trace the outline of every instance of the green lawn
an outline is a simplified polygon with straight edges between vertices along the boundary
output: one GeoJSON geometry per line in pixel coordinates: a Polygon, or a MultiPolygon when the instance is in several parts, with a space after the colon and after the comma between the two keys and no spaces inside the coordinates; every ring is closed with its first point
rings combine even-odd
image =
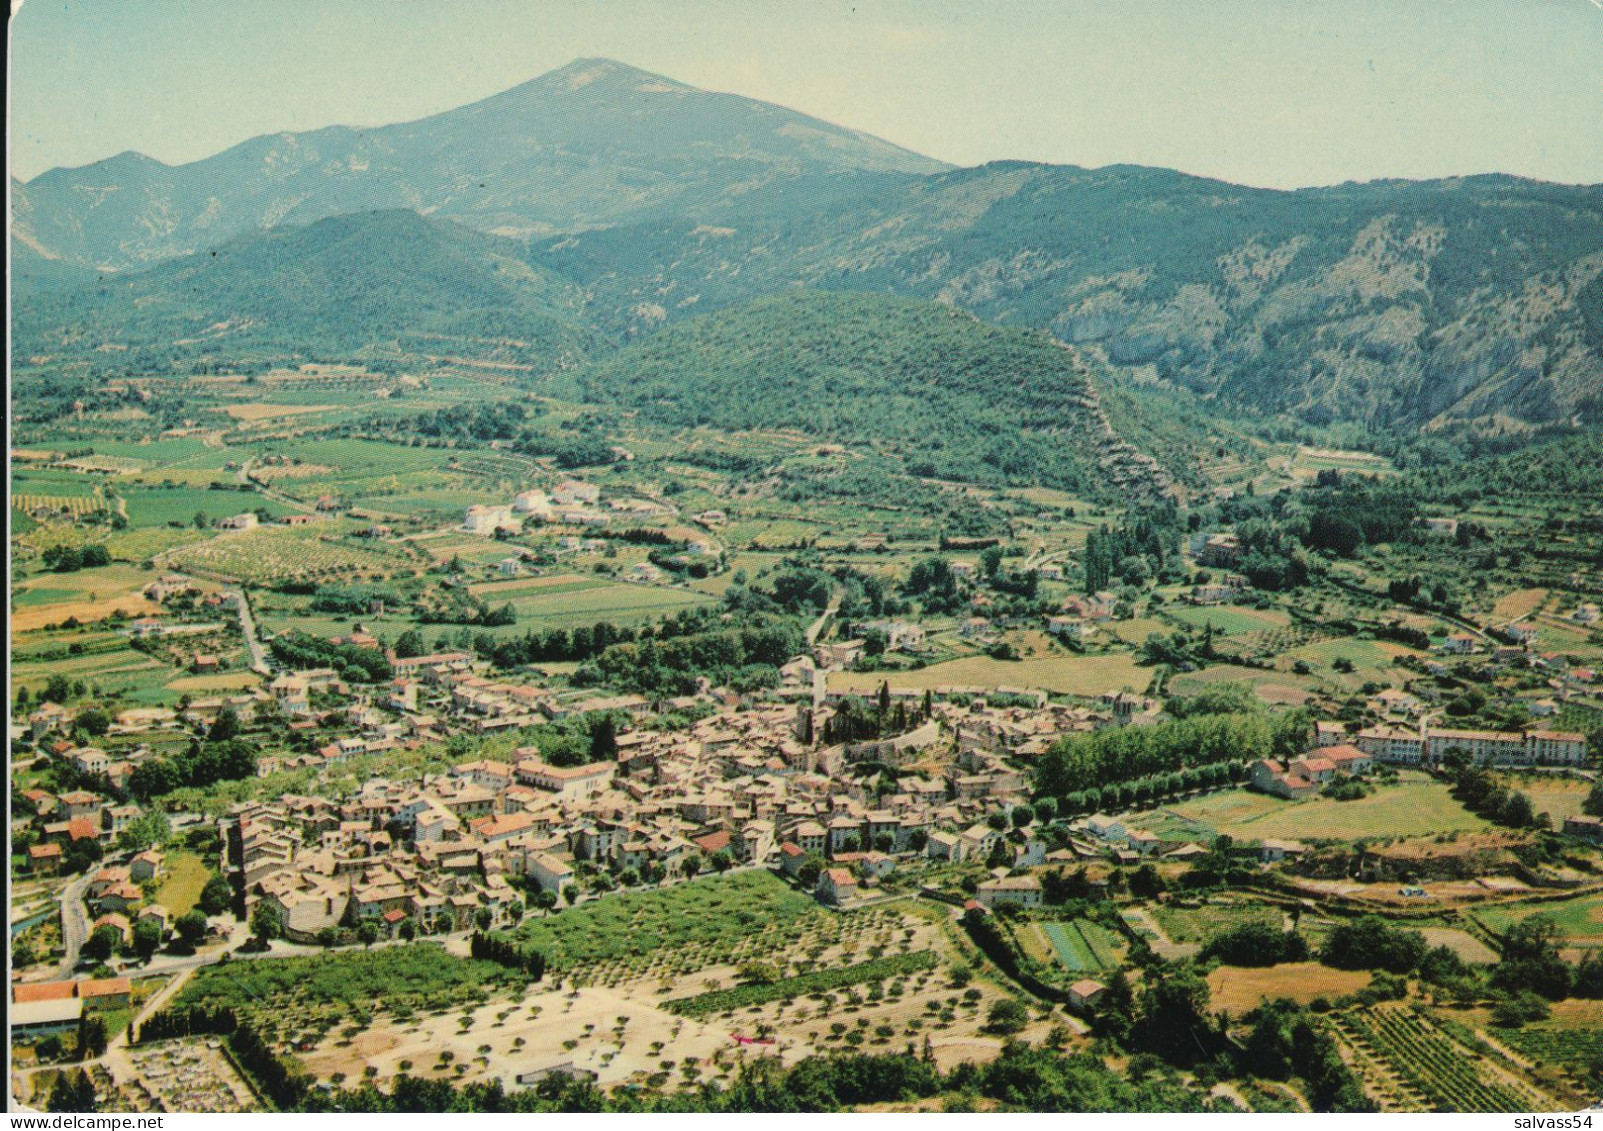
{"type": "Polygon", "coordinates": [[[166,861],[166,871],[155,894],[155,901],[165,906],[174,919],[195,907],[203,889],[213,874],[212,870],[200,857],[188,852],[175,851],[169,854],[166,861]]]}
{"type": "Polygon", "coordinates": [[[1227,791],[1170,806],[1169,811],[1194,824],[1198,837],[1221,833],[1240,839],[1287,838],[1307,840],[1354,840],[1367,838],[1423,836],[1458,831],[1481,831],[1491,827],[1452,799],[1445,784],[1414,777],[1394,786],[1382,786],[1373,794],[1354,801],[1341,802],[1319,797],[1294,802],[1244,790],[1227,791]]]}

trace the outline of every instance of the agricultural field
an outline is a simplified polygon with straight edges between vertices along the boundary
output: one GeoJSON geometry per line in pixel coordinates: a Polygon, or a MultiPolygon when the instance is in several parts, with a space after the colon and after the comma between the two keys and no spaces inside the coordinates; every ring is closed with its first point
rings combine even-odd
{"type": "Polygon", "coordinates": [[[510,935],[520,946],[542,952],[553,972],[609,961],[650,966],[652,951],[671,948],[682,954],[678,964],[695,963],[703,966],[726,962],[737,949],[760,953],[779,940],[778,935],[753,948],[754,940],[823,915],[817,904],[765,872],[739,872],[724,876],[703,878],[655,890],[622,893],[548,917],[526,919],[510,935]]]}
{"type": "MultiPolygon", "coordinates": [[[[500,1076],[507,1084],[518,1073],[564,1060],[596,1072],[601,1082],[686,1087],[703,1078],[727,1082],[743,1057],[776,1056],[787,1062],[824,1050],[894,1051],[927,1036],[939,1064],[996,1056],[1001,1042],[982,1033],[986,1008],[1000,991],[982,977],[961,990],[947,979],[942,962],[971,957],[957,950],[945,915],[928,908],[895,904],[836,914],[775,903],[772,876],[741,872],[653,892],[632,893],[561,912],[549,924],[573,917],[579,934],[597,928],[582,912],[631,895],[657,898],[642,924],[676,923],[675,938],[652,948],[649,927],[639,932],[633,957],[610,957],[549,973],[541,983],[515,986],[434,1009],[410,1008],[339,1027],[304,1028],[298,1020],[289,1031],[307,1068],[322,1078],[338,1072],[354,1078],[371,1068],[381,1082],[401,1071],[462,1081],[500,1076]],[[710,950],[700,931],[685,925],[683,888],[710,887],[719,898],[765,909],[766,923],[779,908],[784,946],[770,928],[710,950]],[[740,975],[748,963],[774,964],[776,979],[757,983],[740,975]]],[[[1038,1037],[1046,1028],[1038,1022],[1025,1035],[1038,1037]]]]}
{"type": "Polygon", "coordinates": [[[1246,790],[1233,790],[1175,803],[1164,811],[1192,824],[1196,837],[1224,833],[1241,840],[1280,838],[1308,840],[1346,840],[1417,837],[1456,832],[1479,832],[1491,828],[1487,822],[1470,813],[1451,797],[1448,786],[1419,774],[1405,773],[1397,785],[1381,786],[1364,798],[1345,802],[1319,797],[1290,801],[1246,790]]]}
{"type": "Polygon", "coordinates": [[[870,983],[875,983],[933,968],[939,963],[934,951],[924,950],[842,966],[812,970],[806,973],[767,981],[751,982],[725,990],[713,990],[691,997],[664,1002],[664,1009],[687,1016],[697,1017],[801,997],[821,996],[829,991],[870,983]]]}
{"type": "Polygon", "coordinates": [[[250,491],[214,490],[190,486],[158,486],[140,487],[126,486],[119,489],[130,524],[136,528],[176,524],[180,526],[193,525],[197,516],[203,516],[208,524],[241,513],[264,509],[273,517],[296,513],[294,509],[250,491]]]}
{"type": "Polygon", "coordinates": [[[402,550],[387,544],[364,544],[335,537],[319,524],[308,527],[263,527],[219,535],[202,543],[181,547],[161,555],[160,567],[258,584],[283,580],[328,581],[348,580],[358,576],[370,579],[388,576],[398,571],[412,572],[418,563],[402,550]]]}
{"type": "Polygon", "coordinates": [[[518,618],[518,630],[570,628],[606,620],[616,624],[630,624],[657,619],[683,609],[707,604],[710,600],[704,595],[693,591],[656,586],[603,582],[568,588],[522,591],[509,595],[485,595],[497,605],[510,601],[518,618]]]}
{"type": "Polygon", "coordinates": [[[1396,473],[1391,462],[1382,456],[1367,452],[1311,447],[1305,445],[1299,446],[1287,464],[1292,475],[1299,479],[1313,479],[1320,471],[1329,470],[1356,473],[1369,476],[1378,476],[1396,473]]]}
{"type": "Polygon", "coordinates": [[[1465,962],[1471,965],[1487,966],[1495,963],[1499,957],[1497,953],[1473,934],[1460,928],[1427,926],[1421,926],[1420,930],[1430,947],[1446,946],[1465,962]]]}
{"type": "Polygon", "coordinates": [[[48,682],[51,676],[58,674],[72,681],[80,681],[93,688],[101,695],[126,694],[141,701],[166,699],[165,686],[175,673],[172,668],[127,647],[58,660],[19,662],[12,667],[12,680],[15,688],[27,687],[32,694],[37,694],[48,682]]]}
{"type": "Polygon", "coordinates": [[[1281,610],[1262,610],[1226,605],[1201,607],[1197,606],[1167,606],[1163,615],[1188,626],[1200,628],[1210,625],[1222,636],[1231,637],[1283,628],[1290,624],[1290,617],[1281,610]]]}
{"type": "Polygon", "coordinates": [[[170,1003],[168,1008],[225,1007],[248,1016],[287,1043],[321,1036],[352,1017],[384,1012],[393,1016],[487,1000],[492,990],[523,982],[498,964],[452,956],[437,944],[421,942],[402,946],[242,963],[199,969],[170,1003]]]}
{"type": "Polygon", "coordinates": [[[1192,907],[1175,903],[1151,905],[1147,910],[1171,940],[1180,943],[1201,943],[1216,935],[1248,923],[1268,923],[1280,927],[1285,916],[1280,908],[1254,901],[1216,899],[1192,907]]]}
{"type": "Polygon", "coordinates": [[[1492,613],[1498,622],[1511,622],[1519,620],[1541,609],[1549,596],[1549,590],[1542,588],[1516,590],[1499,597],[1492,606],[1492,613]]]}
{"type": "Polygon", "coordinates": [[[1389,683],[1395,678],[1397,658],[1407,656],[1418,657],[1423,653],[1392,642],[1357,639],[1348,637],[1326,640],[1285,650],[1277,663],[1290,667],[1299,661],[1306,662],[1323,685],[1338,692],[1355,693],[1367,682],[1389,683]],[[1336,670],[1337,661],[1344,661],[1352,666],[1352,670],[1345,672],[1336,670]]]}
{"type": "Polygon", "coordinates": [[[1581,815],[1590,784],[1580,779],[1571,779],[1549,774],[1510,775],[1508,779],[1509,788],[1517,789],[1529,795],[1535,812],[1548,812],[1556,828],[1566,818],[1581,815]]]}
{"type": "Polygon", "coordinates": [[[1486,1049],[1468,1047],[1418,1011],[1403,1005],[1388,1004],[1369,1009],[1352,1009],[1332,1015],[1333,1027],[1352,1053],[1367,1086],[1388,1111],[1434,1111],[1516,1112],[1550,1110],[1557,1106],[1551,1098],[1486,1049]]]}
{"type": "Polygon", "coordinates": [[[1551,919],[1563,934],[1562,946],[1583,950],[1603,949],[1603,894],[1593,893],[1571,899],[1537,902],[1511,902],[1477,908],[1469,912],[1479,924],[1495,934],[1501,934],[1514,924],[1536,915],[1541,915],[1551,919]]]}
{"type": "Polygon", "coordinates": [[[913,671],[878,673],[830,673],[829,689],[868,692],[887,681],[893,689],[993,688],[997,687],[1030,688],[1068,695],[1092,696],[1124,690],[1143,691],[1152,680],[1152,671],[1137,664],[1134,655],[1125,651],[1101,655],[1082,656],[1067,654],[1017,661],[997,660],[987,656],[974,656],[935,664],[913,671]]]}
{"type": "Polygon", "coordinates": [[[11,629],[13,636],[75,619],[81,623],[102,620],[119,611],[132,618],[159,612],[159,607],[144,597],[141,591],[156,574],[135,567],[115,563],[109,566],[61,574],[51,573],[37,574],[19,581],[13,576],[11,629]]]}
{"type": "Polygon", "coordinates": [[[1288,999],[1304,1005],[1321,998],[1331,1001],[1356,992],[1370,983],[1371,975],[1366,971],[1343,971],[1324,966],[1316,962],[1296,962],[1264,967],[1217,966],[1208,975],[1211,1006],[1238,1018],[1267,1001],[1288,999]]]}
{"type": "Polygon", "coordinates": [[[1311,697],[1311,679],[1286,672],[1267,672],[1254,668],[1228,664],[1220,664],[1175,677],[1168,682],[1166,689],[1170,694],[1180,696],[1193,695],[1217,683],[1245,683],[1252,686],[1259,699],[1269,705],[1301,705],[1311,697]]]}
{"type": "Polygon", "coordinates": [[[1595,1008],[1596,1003],[1566,1003],[1590,1008],[1592,1024],[1588,1025],[1585,1015],[1524,1025],[1517,1029],[1498,1029],[1494,1038],[1537,1065],[1563,1073],[1580,1096],[1591,1096],[1596,1065],[1603,1060],[1603,1016],[1595,1008]]]}

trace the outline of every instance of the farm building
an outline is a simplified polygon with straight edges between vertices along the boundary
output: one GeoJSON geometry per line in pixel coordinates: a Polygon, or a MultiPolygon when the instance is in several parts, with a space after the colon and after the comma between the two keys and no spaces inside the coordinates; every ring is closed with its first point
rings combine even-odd
{"type": "Polygon", "coordinates": [[[976,895],[982,906],[989,908],[1007,905],[1026,906],[1039,906],[1042,901],[1042,886],[1040,880],[1033,875],[1012,876],[981,882],[977,888],[976,895]]]}

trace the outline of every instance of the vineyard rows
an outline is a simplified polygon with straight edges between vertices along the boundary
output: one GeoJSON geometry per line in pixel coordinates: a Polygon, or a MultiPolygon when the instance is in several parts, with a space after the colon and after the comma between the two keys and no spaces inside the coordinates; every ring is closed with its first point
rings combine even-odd
{"type": "Polygon", "coordinates": [[[18,494],[12,495],[12,507],[30,513],[41,510],[71,515],[75,519],[91,513],[99,512],[107,509],[104,497],[98,490],[92,495],[73,496],[57,495],[18,494]]]}
{"type": "Polygon", "coordinates": [[[1552,1101],[1494,1070],[1485,1055],[1465,1047],[1415,1011],[1399,1008],[1379,1008],[1371,1010],[1353,1010],[1335,1017],[1337,1029],[1367,1069],[1365,1075],[1380,1092],[1387,1106],[1392,1109],[1461,1112],[1518,1112],[1547,1109],[1552,1101]]]}
{"type": "Polygon", "coordinates": [[[1577,1029],[1542,1029],[1527,1027],[1499,1033],[1499,1040],[1538,1064],[1559,1067],[1569,1074],[1578,1086],[1584,1087],[1582,1076],[1593,1064],[1603,1061],[1603,1028],[1577,1029]]]}

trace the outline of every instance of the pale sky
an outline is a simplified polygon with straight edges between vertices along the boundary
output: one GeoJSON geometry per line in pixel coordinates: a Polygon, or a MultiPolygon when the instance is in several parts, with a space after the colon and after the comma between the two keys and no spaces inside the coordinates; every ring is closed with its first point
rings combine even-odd
{"type": "Polygon", "coordinates": [[[481,98],[587,55],[609,57],[699,86],[772,101],[961,165],[1006,158],[1092,166],[1125,163],[1165,166],[1245,184],[1290,187],[1379,178],[1502,172],[1571,183],[1603,183],[1603,0],[1006,0],[1000,3],[837,0],[27,0],[11,24],[10,159],[12,174],[26,181],[52,165],[83,165],[131,148],[170,163],[193,161],[260,133],[409,120],[481,98]]]}

